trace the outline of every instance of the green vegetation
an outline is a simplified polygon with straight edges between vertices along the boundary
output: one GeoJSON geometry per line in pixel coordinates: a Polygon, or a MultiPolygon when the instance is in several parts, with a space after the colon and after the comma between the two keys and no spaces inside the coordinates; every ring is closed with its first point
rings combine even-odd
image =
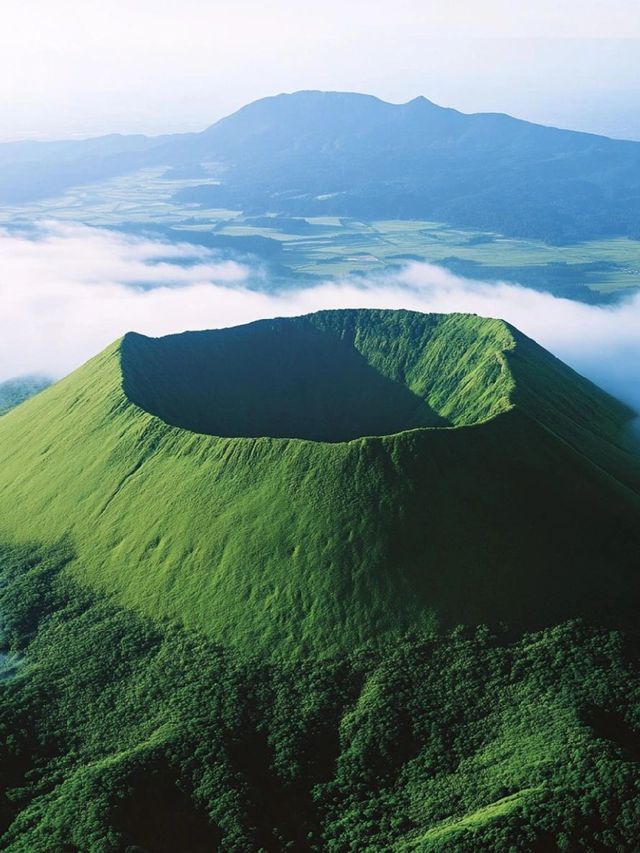
{"type": "Polygon", "coordinates": [[[587,613],[616,622],[635,613],[640,496],[638,459],[619,443],[629,411],[503,322],[462,315],[432,316],[407,312],[334,311],[288,320],[264,321],[235,329],[150,340],[133,334],[0,421],[0,541],[16,545],[38,539],[45,544],[68,539],[75,554],[64,573],[91,589],[113,593],[121,604],[155,618],[173,618],[223,644],[276,657],[332,654],[405,631],[502,620],[529,630],[587,613]],[[385,393],[394,405],[385,410],[385,393]]]}
{"type": "MultiPolygon", "coordinates": [[[[567,298],[588,302],[600,302],[629,293],[640,287],[640,241],[626,238],[612,238],[559,246],[546,244],[542,240],[509,238],[497,233],[458,229],[437,222],[394,220],[365,222],[347,218],[330,220],[319,218],[290,220],[286,231],[280,218],[263,218],[258,228],[252,219],[237,213],[232,217],[213,210],[203,213],[217,234],[238,237],[262,236],[281,241],[284,249],[279,260],[294,280],[301,277],[323,280],[346,276],[371,275],[394,271],[401,265],[414,261],[438,264],[463,277],[486,281],[509,281],[567,298]]],[[[206,226],[193,227],[180,223],[177,229],[185,233],[207,235],[206,226]]]]}
{"type": "Polygon", "coordinates": [[[464,836],[467,832],[482,828],[501,817],[509,815],[525,805],[528,798],[539,791],[541,786],[535,789],[527,788],[482,807],[457,819],[447,820],[427,831],[423,836],[409,842],[406,848],[413,849],[428,846],[429,842],[441,842],[446,840],[451,836],[458,835],[460,841],[464,844],[464,836]]]}
{"type": "Polygon", "coordinates": [[[469,316],[362,310],[331,312],[156,339],[130,333],[71,375],[2,417],[0,433],[0,847],[10,853],[242,853],[292,851],[430,853],[634,850],[640,821],[640,702],[637,557],[640,547],[640,465],[622,438],[631,412],[502,321],[469,316]]]}
{"type": "Polygon", "coordinates": [[[241,656],[175,624],[151,622],[71,582],[64,567],[75,558],[66,545],[2,549],[0,599],[7,645],[25,657],[12,678],[0,684],[0,846],[11,853],[163,853],[211,851],[398,851],[507,853],[511,851],[636,850],[640,808],[637,767],[640,756],[639,639],[573,622],[521,638],[480,628],[440,636],[408,635],[375,647],[366,645],[333,659],[271,663],[241,656]]]}

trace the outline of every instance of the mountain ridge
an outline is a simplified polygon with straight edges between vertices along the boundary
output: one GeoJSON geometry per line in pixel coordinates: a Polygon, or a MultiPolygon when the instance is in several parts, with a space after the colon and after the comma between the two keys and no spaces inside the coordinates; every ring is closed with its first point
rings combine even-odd
{"type": "Polygon", "coordinates": [[[57,194],[72,186],[125,174],[153,166],[201,177],[204,166],[209,182],[184,188],[173,196],[178,205],[237,209],[253,214],[272,212],[290,216],[340,216],[366,220],[411,219],[445,222],[459,228],[472,228],[561,244],[611,236],[640,236],[640,143],[539,125],[498,113],[465,114],[418,97],[404,104],[391,104],[371,96],[314,90],[268,97],[245,106],[198,133],[149,138],[113,136],[78,143],[28,143],[39,148],[0,148],[0,200],[16,203],[57,194]],[[28,152],[41,152],[35,161],[28,152]]]}

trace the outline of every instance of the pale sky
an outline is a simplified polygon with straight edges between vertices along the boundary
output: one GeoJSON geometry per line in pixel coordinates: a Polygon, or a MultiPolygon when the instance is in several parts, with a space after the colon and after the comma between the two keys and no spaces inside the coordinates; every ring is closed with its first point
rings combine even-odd
{"type": "Polygon", "coordinates": [[[114,131],[154,133],[200,129],[251,100],[270,94],[307,88],[364,91],[398,103],[422,94],[439,103],[468,111],[496,110],[539,121],[640,139],[640,2],[636,0],[538,0],[534,3],[509,0],[336,0],[178,0],[0,0],[0,139],[79,137],[114,131]]]}

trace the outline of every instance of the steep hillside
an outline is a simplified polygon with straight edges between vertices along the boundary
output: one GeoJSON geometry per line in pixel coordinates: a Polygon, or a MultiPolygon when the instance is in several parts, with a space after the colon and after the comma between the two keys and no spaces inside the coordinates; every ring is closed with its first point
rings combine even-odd
{"type": "Polygon", "coordinates": [[[66,542],[73,554],[64,573],[93,589],[113,592],[120,602],[153,618],[169,617],[205,631],[214,641],[277,656],[332,653],[405,631],[468,623],[504,621],[517,628],[536,628],[582,614],[617,622],[637,612],[640,494],[638,459],[626,451],[621,437],[630,412],[503,322],[464,315],[422,315],[409,312],[333,311],[292,319],[263,321],[235,329],[150,339],[130,334],[58,384],[4,417],[0,423],[0,540],[9,545],[66,542]]]}

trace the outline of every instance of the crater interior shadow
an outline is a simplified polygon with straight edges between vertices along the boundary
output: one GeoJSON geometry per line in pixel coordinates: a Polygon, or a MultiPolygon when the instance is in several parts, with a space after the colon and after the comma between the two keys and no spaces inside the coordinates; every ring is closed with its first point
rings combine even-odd
{"type": "Polygon", "coordinates": [[[129,334],[121,346],[124,393],[136,405],[170,424],[199,433],[230,437],[257,437],[298,438],[315,441],[340,442],[364,436],[392,434],[412,428],[449,426],[449,421],[433,410],[427,402],[404,384],[382,374],[351,343],[325,331],[308,327],[281,332],[276,326],[253,326],[247,334],[247,327],[174,335],[156,339],[129,334]]]}

